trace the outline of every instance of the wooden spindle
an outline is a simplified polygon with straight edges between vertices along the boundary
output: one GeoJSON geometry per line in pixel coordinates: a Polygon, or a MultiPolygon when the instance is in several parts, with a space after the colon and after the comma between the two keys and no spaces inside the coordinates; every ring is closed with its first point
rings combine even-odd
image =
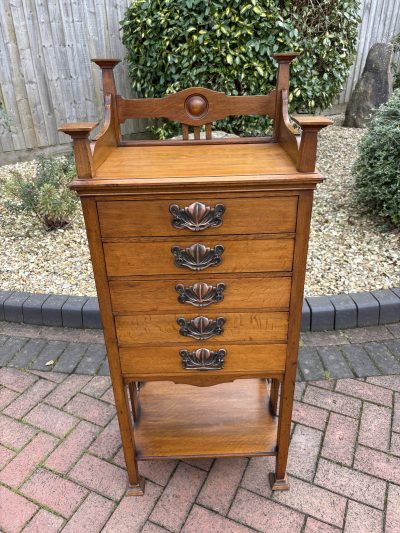
{"type": "Polygon", "coordinates": [[[182,130],[183,140],[189,140],[189,126],[186,124],[182,124],[182,130]]]}
{"type": "Polygon", "coordinates": [[[200,126],[195,126],[193,127],[194,133],[194,139],[196,140],[200,140],[200,126]]]}
{"type": "Polygon", "coordinates": [[[205,127],[206,133],[206,138],[207,140],[211,140],[212,138],[212,124],[210,123],[206,123],[205,127]]]}

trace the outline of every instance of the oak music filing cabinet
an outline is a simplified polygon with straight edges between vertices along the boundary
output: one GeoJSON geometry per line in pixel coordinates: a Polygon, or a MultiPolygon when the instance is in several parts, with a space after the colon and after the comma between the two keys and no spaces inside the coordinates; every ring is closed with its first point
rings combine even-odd
{"type": "Polygon", "coordinates": [[[177,458],[276,455],[276,470],[271,476],[272,489],[288,489],[286,470],[297,359],[306,260],[313,191],[322,178],[315,168],[317,132],[332,122],[324,117],[294,116],[302,134],[291,125],[288,115],[289,64],[297,53],[274,54],[279,66],[276,90],[267,95],[237,97],[194,86],[160,99],[126,99],[116,94],[113,70],[119,61],[110,59],[95,60],[102,70],[105,110],[104,127],[93,143],[88,138],[96,123],[66,124],[59,129],[72,136],[78,176],[71,186],[81,198],[92,260],[127,471],[129,494],[143,495],[144,483],[138,474],[137,460],[177,458]],[[267,115],[275,121],[272,138],[243,138],[213,139],[211,123],[228,115],[267,115]],[[182,123],[182,140],[156,141],[121,141],[120,126],[128,117],[170,119],[182,123]],[[205,138],[199,132],[204,126],[205,138]]]}

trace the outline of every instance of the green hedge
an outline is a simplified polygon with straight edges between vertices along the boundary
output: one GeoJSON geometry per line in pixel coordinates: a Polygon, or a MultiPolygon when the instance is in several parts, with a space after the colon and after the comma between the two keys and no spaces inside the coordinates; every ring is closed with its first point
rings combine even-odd
{"type": "Polygon", "coordinates": [[[375,114],[369,127],[360,144],[358,158],[353,168],[357,193],[360,200],[372,214],[386,218],[394,225],[400,227],[400,89],[397,89],[387,103],[381,106],[375,114]]]}
{"type": "MultiPolygon", "coordinates": [[[[315,2],[308,0],[285,1],[273,0],[145,0],[133,0],[121,22],[123,42],[128,51],[127,57],[128,69],[133,88],[140,97],[159,97],[190,86],[202,86],[234,95],[265,94],[274,88],[276,76],[276,63],[271,57],[274,52],[291,51],[302,51],[302,55],[293,63],[291,71],[291,108],[311,112],[318,108],[326,108],[334,101],[346,78],[354,57],[358,23],[358,0],[319,0],[315,2]]],[[[237,133],[257,133],[265,128],[265,123],[247,117],[231,119],[223,124],[231,131],[237,133]]]]}

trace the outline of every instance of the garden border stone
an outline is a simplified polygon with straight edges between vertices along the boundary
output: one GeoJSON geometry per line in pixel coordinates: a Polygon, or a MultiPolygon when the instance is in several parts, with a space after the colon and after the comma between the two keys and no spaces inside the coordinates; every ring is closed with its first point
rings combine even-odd
{"type": "MultiPolygon", "coordinates": [[[[301,327],[302,331],[315,331],[338,330],[395,323],[400,321],[400,288],[373,290],[375,291],[325,296],[306,297],[303,302],[301,327]]],[[[39,325],[65,327],[96,329],[102,329],[98,300],[96,297],[86,297],[50,294],[38,294],[14,291],[0,291],[0,321],[14,322],[39,325]]]]}

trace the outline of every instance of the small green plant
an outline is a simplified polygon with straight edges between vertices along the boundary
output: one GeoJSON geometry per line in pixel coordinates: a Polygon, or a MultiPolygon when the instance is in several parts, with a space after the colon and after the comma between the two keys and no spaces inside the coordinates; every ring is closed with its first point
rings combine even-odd
{"type": "Polygon", "coordinates": [[[323,375],[323,380],[327,380],[328,381],[331,379],[331,375],[329,371],[328,370],[324,370],[323,375]]]}
{"type": "Polygon", "coordinates": [[[78,204],[76,194],[68,189],[68,185],[76,175],[73,157],[66,157],[48,158],[41,156],[36,159],[36,173],[28,177],[24,176],[19,172],[13,171],[10,179],[5,182],[5,192],[9,197],[7,207],[14,212],[23,212],[31,214],[37,217],[47,230],[53,230],[63,228],[70,224],[78,204]]]}
{"type": "MultiPolygon", "coordinates": [[[[274,89],[276,81],[276,61],[271,57],[275,52],[302,51],[301,56],[294,61],[291,70],[291,109],[313,112],[318,108],[326,108],[333,102],[343,86],[354,57],[358,24],[358,0],[295,0],[207,0],[133,0],[125,13],[122,24],[122,40],[128,51],[126,61],[133,88],[140,97],[160,97],[191,86],[201,86],[233,95],[246,95],[265,94],[274,89]]],[[[257,135],[266,131],[270,125],[264,117],[232,117],[218,123],[216,127],[235,134],[257,135]]],[[[178,130],[175,124],[166,123],[156,132],[161,136],[176,134],[178,130]]]]}
{"type": "Polygon", "coordinates": [[[386,104],[383,104],[375,114],[367,131],[360,143],[358,157],[353,167],[353,171],[355,178],[356,194],[368,211],[387,220],[395,226],[400,227],[400,89],[397,89],[386,104]]]}
{"type": "Polygon", "coordinates": [[[13,123],[11,118],[7,112],[2,101],[0,101],[0,133],[2,130],[11,132],[12,130],[13,123]]]}

